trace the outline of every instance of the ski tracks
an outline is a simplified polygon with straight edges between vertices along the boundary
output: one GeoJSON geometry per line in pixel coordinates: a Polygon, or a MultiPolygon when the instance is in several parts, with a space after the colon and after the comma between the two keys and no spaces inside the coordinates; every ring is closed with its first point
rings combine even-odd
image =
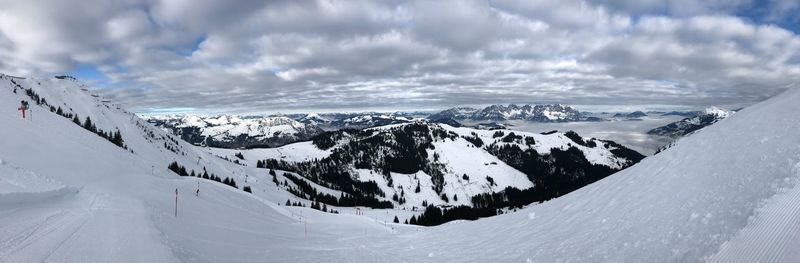
{"type": "Polygon", "coordinates": [[[153,233],[153,228],[131,226],[153,226],[141,203],[129,198],[114,196],[102,193],[91,193],[82,190],[80,194],[48,203],[31,205],[12,209],[0,210],[0,214],[11,213],[3,218],[4,223],[0,225],[0,262],[91,262],[95,261],[116,262],[138,261],[153,262],[175,261],[171,253],[153,233]]]}
{"type": "Polygon", "coordinates": [[[56,250],[79,231],[88,221],[86,215],[77,211],[65,210],[55,210],[39,207],[41,208],[23,209],[19,210],[5,219],[16,224],[4,224],[0,229],[0,262],[43,262],[56,250]]]}
{"type": "Polygon", "coordinates": [[[800,210],[800,186],[798,182],[800,178],[800,163],[797,163],[793,170],[795,176],[786,178],[783,183],[785,188],[780,189],[776,195],[766,201],[754,216],[750,219],[750,223],[731,239],[722,245],[717,253],[709,258],[709,262],[800,262],[800,253],[797,249],[800,245],[800,210]]]}

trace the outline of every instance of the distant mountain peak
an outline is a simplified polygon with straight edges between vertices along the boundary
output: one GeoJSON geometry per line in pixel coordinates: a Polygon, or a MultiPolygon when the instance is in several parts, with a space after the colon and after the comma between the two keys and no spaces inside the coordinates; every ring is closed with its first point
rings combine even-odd
{"type": "Polygon", "coordinates": [[[319,126],[299,122],[288,117],[280,116],[256,117],[242,117],[235,115],[224,115],[205,117],[194,115],[186,115],[181,117],[170,117],[148,118],[147,121],[157,126],[170,130],[176,135],[189,142],[196,145],[206,144],[210,146],[228,148],[253,147],[274,147],[297,141],[306,140],[324,131],[319,126]]]}
{"type": "Polygon", "coordinates": [[[727,111],[718,107],[711,106],[698,115],[686,118],[680,120],[660,127],[655,128],[647,132],[648,134],[666,136],[676,138],[685,136],[695,132],[728,117],[735,112],[731,111],[727,111]]]}
{"type": "Polygon", "coordinates": [[[546,122],[577,121],[583,118],[582,114],[571,106],[566,106],[562,104],[546,104],[536,105],[526,104],[521,106],[516,104],[510,104],[506,105],[500,104],[493,104],[481,109],[465,107],[458,107],[447,109],[429,116],[428,119],[434,120],[441,119],[467,120],[484,121],[523,120],[546,122]]]}
{"type": "Polygon", "coordinates": [[[715,106],[711,106],[711,107],[706,108],[704,112],[708,115],[714,115],[724,118],[728,117],[731,112],[715,106]]]}

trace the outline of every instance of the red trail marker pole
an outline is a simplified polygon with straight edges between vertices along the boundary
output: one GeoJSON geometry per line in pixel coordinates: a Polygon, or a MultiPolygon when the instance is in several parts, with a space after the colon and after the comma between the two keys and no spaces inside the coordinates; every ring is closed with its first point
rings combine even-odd
{"type": "Polygon", "coordinates": [[[177,217],[177,213],[178,197],[178,190],[176,187],[175,192],[175,217],[177,217]]]}

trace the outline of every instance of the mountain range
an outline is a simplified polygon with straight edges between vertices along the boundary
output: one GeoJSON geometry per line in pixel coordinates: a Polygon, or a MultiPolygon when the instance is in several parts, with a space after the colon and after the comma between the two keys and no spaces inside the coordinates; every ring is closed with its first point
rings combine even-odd
{"type": "Polygon", "coordinates": [[[507,130],[485,131],[417,121],[380,127],[326,132],[312,140],[268,149],[239,150],[196,147],[150,124],[70,79],[0,77],[0,138],[0,262],[90,262],[113,261],[178,262],[260,261],[301,262],[327,261],[434,262],[558,262],[571,261],[604,262],[798,262],[800,256],[795,249],[800,242],[799,212],[800,144],[799,90],[794,89],[743,110],[717,123],[689,134],[661,153],[634,164],[633,153],[602,140],[583,138],[574,133],[530,134],[507,130]],[[480,217],[493,208],[509,205],[501,215],[473,221],[454,221],[430,228],[401,223],[412,218],[425,225],[452,219],[480,217]],[[588,182],[579,178],[598,180],[565,194],[569,188],[545,187],[544,182],[588,182]],[[16,108],[21,99],[31,102],[25,119],[16,108]],[[500,186],[530,187],[544,191],[502,191],[500,186]],[[355,204],[391,205],[397,209],[373,209],[355,204]],[[631,165],[623,170],[606,176],[588,176],[631,165]],[[458,206],[476,188],[468,209],[458,206]],[[419,200],[438,204],[415,210],[419,200]],[[535,172],[540,166],[564,176],[535,172]],[[559,197],[545,201],[547,196],[530,193],[550,193],[559,197]],[[326,205],[332,196],[338,205],[326,205]],[[316,192],[314,201],[304,198],[316,192]],[[516,205],[533,200],[533,205],[516,205]],[[441,183],[436,171],[443,172],[441,183]]]}
{"type": "Polygon", "coordinates": [[[302,123],[287,117],[244,117],[224,115],[211,117],[204,117],[192,115],[184,116],[154,116],[146,119],[149,123],[167,130],[184,140],[195,145],[202,145],[211,147],[234,148],[244,148],[275,147],[298,141],[308,140],[324,131],[318,126],[311,123],[302,123]]]}
{"type": "Polygon", "coordinates": [[[572,107],[559,104],[533,105],[524,105],[520,106],[513,104],[507,105],[493,105],[480,109],[465,107],[460,107],[452,108],[427,116],[431,120],[443,120],[447,119],[462,120],[485,121],[524,120],[542,122],[558,122],[581,121],[586,119],[581,113],[572,107]]]}

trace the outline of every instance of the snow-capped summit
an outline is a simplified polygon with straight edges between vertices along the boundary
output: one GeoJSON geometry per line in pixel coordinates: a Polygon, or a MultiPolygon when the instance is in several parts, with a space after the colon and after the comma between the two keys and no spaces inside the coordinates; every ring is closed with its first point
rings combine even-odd
{"type": "Polygon", "coordinates": [[[316,113],[310,113],[299,119],[298,120],[299,122],[307,124],[318,125],[331,123],[331,120],[328,119],[323,117],[316,113]]]}
{"type": "Polygon", "coordinates": [[[209,117],[202,117],[194,115],[188,115],[176,118],[149,118],[148,121],[159,127],[169,130],[183,139],[193,144],[227,148],[254,147],[275,147],[302,140],[307,140],[314,136],[323,132],[318,126],[299,122],[287,117],[243,117],[232,115],[224,115],[209,117]]]}
{"type": "Polygon", "coordinates": [[[735,112],[733,111],[727,111],[713,106],[706,109],[703,113],[693,117],[689,117],[651,130],[647,132],[647,134],[664,136],[676,138],[685,136],[708,126],[728,117],[735,112]]]}
{"type": "Polygon", "coordinates": [[[706,115],[714,115],[718,117],[723,119],[728,117],[732,112],[723,109],[715,106],[713,106],[706,108],[705,111],[704,111],[706,115]]]}
{"type": "Polygon", "coordinates": [[[465,107],[461,107],[448,109],[429,116],[428,119],[434,120],[451,118],[457,120],[492,121],[515,120],[526,120],[542,122],[555,122],[578,121],[583,119],[582,114],[572,107],[560,104],[532,105],[524,105],[520,106],[515,104],[503,105],[491,105],[482,109],[477,109],[465,107]]]}
{"type": "Polygon", "coordinates": [[[474,114],[480,110],[474,108],[468,107],[455,107],[453,108],[447,109],[437,113],[428,116],[428,119],[434,120],[451,119],[458,120],[469,119],[474,114]]]}

